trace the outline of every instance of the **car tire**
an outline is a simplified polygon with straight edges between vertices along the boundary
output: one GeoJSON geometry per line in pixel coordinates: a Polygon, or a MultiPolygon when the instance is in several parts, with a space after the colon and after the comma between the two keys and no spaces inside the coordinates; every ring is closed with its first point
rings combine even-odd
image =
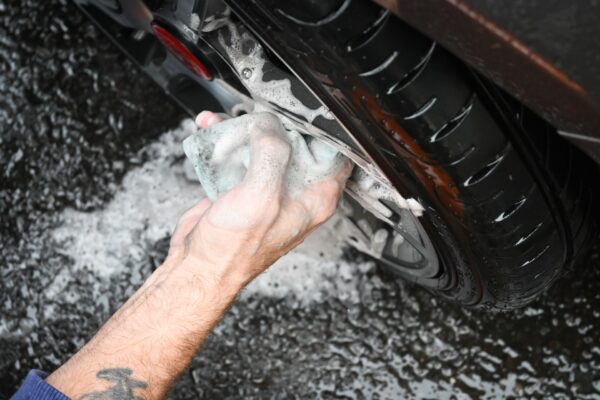
{"type": "Polygon", "coordinates": [[[236,10],[251,25],[259,19],[270,21],[266,29],[255,25],[253,29],[269,48],[283,57],[293,54],[305,68],[293,71],[317,92],[327,91],[354,116],[372,125],[372,142],[405,175],[409,175],[423,191],[403,194],[417,197],[427,208],[422,223],[432,239],[443,265],[439,275],[425,279],[417,278],[385,262],[386,268],[449,300],[465,305],[497,310],[505,310],[525,305],[545,290],[586,252],[596,229],[592,206],[595,193],[590,174],[597,169],[585,156],[559,137],[549,125],[471,70],[439,46],[369,0],[309,0],[290,2],[263,0],[236,10]]]}

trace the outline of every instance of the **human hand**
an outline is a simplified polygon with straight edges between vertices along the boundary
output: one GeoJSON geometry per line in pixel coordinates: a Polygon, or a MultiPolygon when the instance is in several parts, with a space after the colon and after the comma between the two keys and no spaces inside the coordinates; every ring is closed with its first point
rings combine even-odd
{"type": "MultiPolygon", "coordinates": [[[[180,219],[172,238],[168,258],[81,350],[47,378],[47,382],[71,398],[105,398],[114,395],[114,388],[106,379],[120,380],[121,385],[143,398],[154,399],[163,398],[175,379],[189,363],[238,292],[244,285],[299,243],[312,231],[332,215],[352,167],[349,161],[317,141],[306,142],[298,133],[285,133],[277,118],[269,114],[262,114],[255,118],[240,119],[241,135],[246,135],[250,147],[246,174],[243,181],[224,193],[219,192],[214,203],[207,198],[186,212],[180,219]]],[[[203,128],[220,120],[215,113],[201,113],[198,124],[203,128]]]]}
{"type": "MultiPolygon", "coordinates": [[[[352,163],[339,154],[334,154],[328,146],[316,140],[307,144],[299,134],[284,134],[280,121],[273,115],[264,113],[259,119],[241,119],[241,127],[248,136],[250,145],[250,160],[247,172],[242,182],[212,202],[207,198],[189,210],[181,217],[171,240],[168,261],[176,259],[189,272],[197,274],[201,271],[201,279],[210,280],[209,284],[232,283],[240,287],[246,284],[281,257],[303,241],[305,237],[330,217],[334,212],[346,181],[351,174],[352,163]],[[298,154],[292,159],[291,154],[292,147],[298,154]],[[295,178],[290,182],[291,174],[295,178]]],[[[205,128],[222,120],[218,115],[210,112],[202,112],[197,119],[198,126],[205,128]]]]}

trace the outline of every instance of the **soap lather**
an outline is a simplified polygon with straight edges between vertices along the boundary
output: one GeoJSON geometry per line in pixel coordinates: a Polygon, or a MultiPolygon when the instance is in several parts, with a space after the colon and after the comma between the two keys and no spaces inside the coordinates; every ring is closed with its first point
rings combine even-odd
{"type": "Polygon", "coordinates": [[[296,131],[285,129],[276,115],[265,112],[259,112],[225,120],[200,130],[184,140],[183,144],[184,152],[190,160],[208,198],[213,201],[243,181],[251,161],[251,146],[256,135],[276,135],[288,142],[291,149],[291,155],[288,164],[281,167],[287,168],[284,184],[288,194],[292,195],[307,185],[341,169],[347,159],[330,145],[313,138],[305,137],[296,131]]]}

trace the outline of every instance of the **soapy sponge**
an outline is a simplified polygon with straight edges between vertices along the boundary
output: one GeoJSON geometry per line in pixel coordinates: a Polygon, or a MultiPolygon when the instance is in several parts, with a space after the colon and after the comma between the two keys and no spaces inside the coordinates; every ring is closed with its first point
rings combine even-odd
{"type": "Polygon", "coordinates": [[[276,143],[287,143],[289,147],[280,149],[280,151],[290,151],[288,164],[274,166],[253,172],[259,176],[253,178],[265,180],[271,179],[268,175],[273,169],[286,168],[284,187],[288,195],[294,196],[311,183],[339,172],[348,160],[331,146],[313,138],[306,137],[297,132],[285,130],[279,119],[273,114],[264,111],[222,121],[200,130],[183,141],[184,152],[191,161],[207,196],[213,201],[236,186],[244,180],[253,158],[257,158],[266,153],[264,147],[276,143]],[[283,140],[269,140],[269,138],[278,138],[283,140]]]}

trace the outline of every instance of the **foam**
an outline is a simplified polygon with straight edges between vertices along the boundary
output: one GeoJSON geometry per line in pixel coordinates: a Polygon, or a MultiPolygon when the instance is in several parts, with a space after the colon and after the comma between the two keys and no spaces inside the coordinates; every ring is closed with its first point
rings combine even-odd
{"type": "Polygon", "coordinates": [[[266,61],[262,47],[246,32],[240,34],[237,27],[232,23],[228,24],[229,36],[228,40],[220,33],[219,40],[226,52],[228,57],[241,80],[256,101],[274,104],[296,115],[302,116],[307,122],[311,123],[319,116],[332,121],[333,116],[326,106],[322,106],[316,109],[309,108],[292,93],[290,79],[264,81],[264,68],[266,61]]]}
{"type": "Polygon", "coordinates": [[[399,207],[410,211],[416,217],[422,216],[425,210],[423,206],[414,198],[405,198],[390,186],[382,183],[370,176],[361,169],[356,168],[351,178],[348,182],[348,188],[357,196],[361,199],[361,202],[366,202],[372,208],[382,215],[388,218],[392,216],[392,211],[379,201],[386,200],[391,202],[399,207]]]}
{"type": "Polygon", "coordinates": [[[262,169],[252,170],[256,176],[251,177],[262,182],[276,181],[278,172],[287,167],[284,180],[284,185],[288,195],[293,196],[299,193],[306,185],[332,174],[338,173],[347,161],[345,157],[340,154],[331,146],[316,139],[306,138],[294,130],[286,131],[275,115],[264,112],[260,112],[226,120],[196,132],[184,141],[183,146],[185,153],[192,162],[201,183],[208,197],[213,201],[244,180],[252,158],[262,161],[262,169]],[[290,158],[286,165],[280,165],[284,160],[280,154],[284,149],[275,149],[270,152],[264,151],[265,145],[274,145],[278,143],[287,144],[290,150],[290,158]],[[268,137],[275,140],[259,142],[268,137]],[[252,152],[256,153],[251,157],[252,152]]]}
{"type": "Polygon", "coordinates": [[[183,156],[181,148],[181,140],[197,129],[191,120],[186,120],[179,129],[163,134],[159,140],[144,149],[150,156],[151,160],[140,167],[130,171],[124,176],[120,190],[115,193],[114,197],[103,209],[92,212],[83,212],[68,208],[61,215],[62,225],[55,230],[52,236],[57,242],[62,243],[63,251],[74,259],[74,268],[79,269],[89,267],[102,277],[106,277],[123,272],[129,263],[137,268],[147,260],[147,248],[163,238],[169,236],[179,217],[183,212],[205,197],[201,187],[186,180],[183,163],[175,161],[183,156]]]}

